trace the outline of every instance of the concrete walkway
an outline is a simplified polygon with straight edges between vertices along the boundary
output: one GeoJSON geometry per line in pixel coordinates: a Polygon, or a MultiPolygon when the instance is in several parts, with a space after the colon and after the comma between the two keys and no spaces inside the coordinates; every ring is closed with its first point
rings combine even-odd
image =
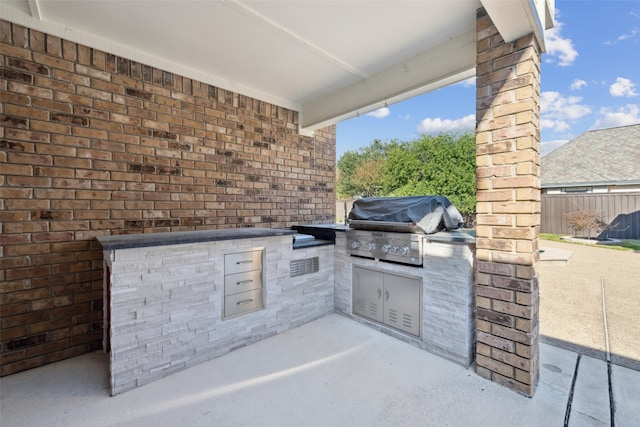
{"type": "Polygon", "coordinates": [[[609,376],[606,362],[546,344],[541,344],[541,378],[535,397],[528,398],[478,376],[474,372],[374,330],[348,318],[334,314],[238,350],[219,358],[114,397],[109,397],[106,354],[97,352],[6,377],[0,380],[0,426],[29,426],[297,426],[563,426],[601,426],[611,426],[612,402],[615,426],[636,426],[640,416],[640,372],[613,365],[609,376]]]}
{"type": "Polygon", "coordinates": [[[608,351],[612,363],[640,370],[640,253],[618,251],[606,248],[540,240],[542,250],[540,272],[540,332],[543,341],[606,361],[608,351]],[[569,259],[562,263],[563,256],[569,259]]]}

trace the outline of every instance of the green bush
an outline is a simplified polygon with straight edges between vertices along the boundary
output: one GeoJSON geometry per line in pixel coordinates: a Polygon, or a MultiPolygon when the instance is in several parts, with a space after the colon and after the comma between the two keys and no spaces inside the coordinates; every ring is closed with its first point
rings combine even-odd
{"type": "Polygon", "coordinates": [[[395,140],[385,143],[375,139],[369,146],[356,151],[348,151],[337,161],[338,171],[337,189],[339,198],[353,198],[371,196],[392,196],[443,195],[450,199],[463,215],[472,215],[475,211],[476,200],[475,153],[475,133],[466,133],[461,135],[441,134],[437,136],[421,135],[418,139],[407,142],[395,140]]]}

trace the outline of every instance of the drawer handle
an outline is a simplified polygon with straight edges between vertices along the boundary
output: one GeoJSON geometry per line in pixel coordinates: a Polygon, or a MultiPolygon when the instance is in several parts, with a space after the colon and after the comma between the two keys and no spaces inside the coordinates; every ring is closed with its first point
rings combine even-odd
{"type": "Polygon", "coordinates": [[[245,304],[252,303],[253,301],[253,299],[245,299],[247,300],[243,300],[236,303],[237,306],[245,304]]]}
{"type": "Polygon", "coordinates": [[[248,283],[252,283],[254,281],[251,279],[247,280],[241,281],[236,282],[236,285],[239,285],[248,283]]]}
{"type": "Polygon", "coordinates": [[[237,261],[236,264],[237,265],[251,263],[253,263],[253,260],[244,260],[242,261],[237,261]]]}

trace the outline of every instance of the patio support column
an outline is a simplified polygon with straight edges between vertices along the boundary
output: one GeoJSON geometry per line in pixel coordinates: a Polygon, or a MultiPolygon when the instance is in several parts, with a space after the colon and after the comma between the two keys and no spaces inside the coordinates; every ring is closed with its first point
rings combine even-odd
{"type": "Polygon", "coordinates": [[[538,244],[540,212],[539,100],[540,50],[535,37],[531,34],[509,43],[504,41],[484,9],[477,11],[477,69],[476,129],[477,189],[476,310],[476,373],[528,396],[534,395],[539,377],[539,341],[538,244]]]}

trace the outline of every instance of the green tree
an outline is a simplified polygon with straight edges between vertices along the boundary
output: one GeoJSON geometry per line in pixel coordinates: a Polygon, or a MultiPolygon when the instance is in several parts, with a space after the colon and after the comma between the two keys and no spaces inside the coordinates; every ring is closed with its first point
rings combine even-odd
{"type": "Polygon", "coordinates": [[[364,183],[362,171],[360,174],[360,181],[354,183],[354,176],[359,166],[367,162],[374,160],[384,161],[388,148],[387,144],[378,139],[374,139],[369,146],[363,147],[355,151],[346,151],[338,160],[337,165],[338,175],[336,187],[337,187],[337,193],[339,198],[363,197],[367,192],[363,186],[364,183]]]}
{"type": "Polygon", "coordinates": [[[475,136],[472,132],[459,135],[443,134],[436,136],[422,135],[416,140],[405,142],[395,140],[385,143],[375,139],[370,145],[355,152],[351,151],[344,154],[338,161],[338,192],[341,197],[355,197],[376,195],[385,196],[443,195],[449,198],[463,214],[472,214],[475,210],[475,193],[476,189],[475,178],[475,136]]]}
{"type": "Polygon", "coordinates": [[[385,167],[384,168],[385,161],[382,159],[371,159],[362,163],[357,166],[352,177],[352,182],[358,193],[364,197],[376,197],[381,195],[382,184],[381,185],[385,167]]]}
{"type": "Polygon", "coordinates": [[[352,178],[359,163],[359,157],[357,151],[346,151],[339,159],[337,163],[337,178],[336,189],[339,198],[350,198],[357,194],[358,194],[357,189],[352,182],[352,178]]]}

